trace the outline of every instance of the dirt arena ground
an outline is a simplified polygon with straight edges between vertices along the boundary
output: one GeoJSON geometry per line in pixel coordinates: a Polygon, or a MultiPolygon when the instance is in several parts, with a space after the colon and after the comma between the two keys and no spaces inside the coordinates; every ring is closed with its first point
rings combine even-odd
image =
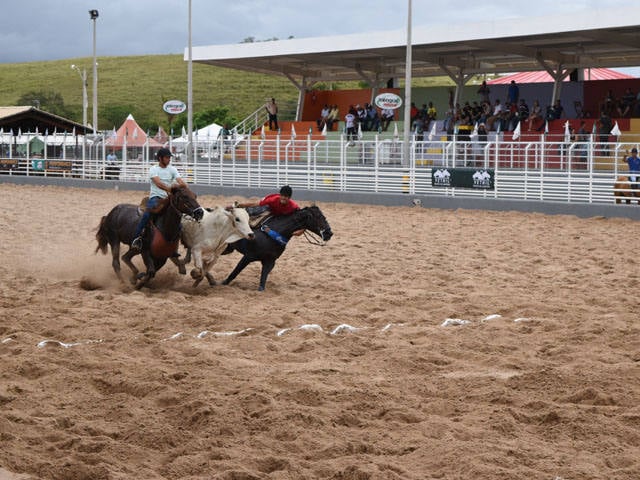
{"type": "MultiPolygon", "coordinates": [[[[463,210],[451,211],[404,207],[376,207],[331,203],[320,205],[336,234],[325,248],[295,237],[273,270],[265,292],[257,292],[259,264],[250,265],[230,286],[192,288],[191,281],[167,264],[148,288],[138,292],[116,281],[109,256],[95,253],[95,230],[101,217],[119,202],[138,203],[141,192],[0,184],[0,479],[84,480],[121,479],[312,479],[619,480],[640,478],[640,363],[638,223],[631,220],[463,210]]],[[[236,254],[223,257],[213,272],[219,280],[229,273],[240,257],[236,254]]],[[[204,206],[224,205],[234,199],[206,195],[199,199],[204,206]]]]}

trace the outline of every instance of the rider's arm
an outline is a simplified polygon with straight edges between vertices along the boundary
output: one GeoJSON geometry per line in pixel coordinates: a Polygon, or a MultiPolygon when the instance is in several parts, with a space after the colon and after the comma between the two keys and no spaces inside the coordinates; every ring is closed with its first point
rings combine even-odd
{"type": "Polygon", "coordinates": [[[177,177],[179,178],[176,178],[176,183],[182,187],[185,188],[187,188],[187,184],[185,183],[181,177],[177,177]]]}
{"type": "Polygon", "coordinates": [[[255,207],[260,205],[260,201],[258,199],[257,201],[237,202],[236,202],[235,206],[238,208],[244,208],[251,207],[255,207]]]}
{"type": "Polygon", "coordinates": [[[169,187],[162,182],[159,176],[155,176],[151,178],[151,179],[156,186],[161,189],[165,191],[170,193],[171,191],[170,187],[169,187]]]}

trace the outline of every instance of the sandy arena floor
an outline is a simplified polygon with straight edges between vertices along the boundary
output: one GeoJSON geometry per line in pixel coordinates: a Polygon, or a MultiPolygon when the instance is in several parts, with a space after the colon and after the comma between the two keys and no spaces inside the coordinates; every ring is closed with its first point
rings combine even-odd
{"type": "MultiPolygon", "coordinates": [[[[150,287],[138,292],[117,282],[109,256],[95,253],[95,230],[101,217],[119,202],[138,203],[141,192],[0,184],[0,240],[3,256],[0,266],[0,478],[80,480],[125,479],[315,479],[616,480],[640,478],[640,363],[638,223],[631,220],[399,207],[376,207],[331,203],[320,205],[336,234],[326,247],[316,247],[296,237],[271,273],[266,292],[257,293],[259,264],[250,265],[230,286],[192,288],[190,278],[180,276],[173,265],[164,266],[150,287]]],[[[223,257],[212,272],[222,280],[240,258],[235,254],[223,257]]],[[[199,199],[204,206],[224,205],[233,199],[206,195],[199,199]]]]}

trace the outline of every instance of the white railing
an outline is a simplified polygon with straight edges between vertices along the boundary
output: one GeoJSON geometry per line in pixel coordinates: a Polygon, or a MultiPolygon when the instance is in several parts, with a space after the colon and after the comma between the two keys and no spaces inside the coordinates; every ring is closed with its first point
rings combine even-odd
{"type": "MultiPolygon", "coordinates": [[[[487,143],[451,141],[412,142],[408,162],[402,159],[402,142],[398,139],[376,137],[348,143],[344,137],[322,141],[308,135],[295,138],[283,135],[270,139],[247,136],[240,140],[232,138],[194,144],[194,161],[187,162],[185,154],[178,152],[173,161],[187,181],[195,184],[241,187],[276,188],[284,184],[308,190],[371,193],[403,193],[415,195],[431,195],[609,204],[615,202],[613,185],[617,177],[628,171],[623,159],[636,143],[598,142],[593,136],[586,142],[565,144],[562,136],[543,135],[536,140],[513,142],[494,135],[487,143]],[[432,187],[431,175],[434,168],[466,167],[495,169],[495,190],[432,187]]],[[[143,148],[118,150],[117,166],[110,166],[106,160],[108,149],[99,137],[95,143],[80,137],[72,137],[61,141],[47,143],[35,153],[29,150],[30,142],[23,148],[16,148],[16,142],[1,140],[0,175],[59,176],[88,179],[148,182],[147,169],[155,162],[153,149],[143,148]]]]}

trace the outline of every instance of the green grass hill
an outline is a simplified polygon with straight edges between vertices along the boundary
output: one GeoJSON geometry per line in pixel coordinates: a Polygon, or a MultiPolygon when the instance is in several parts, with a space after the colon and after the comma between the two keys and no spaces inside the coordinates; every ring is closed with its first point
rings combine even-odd
{"type": "MultiPolygon", "coordinates": [[[[181,55],[148,55],[150,56],[98,57],[98,124],[101,129],[117,128],[130,112],[143,129],[156,130],[159,124],[165,129],[169,126],[168,115],[161,109],[165,101],[177,99],[187,103],[187,64],[181,55]]],[[[297,101],[297,90],[286,78],[256,74],[193,63],[193,108],[195,112],[227,106],[231,115],[240,121],[273,96],[283,103],[297,101]]],[[[82,82],[78,72],[71,69],[72,63],[87,70],[88,118],[90,123],[92,118],[92,58],[73,58],[64,60],[9,64],[0,64],[0,105],[6,106],[17,105],[20,98],[32,92],[52,92],[61,96],[70,119],[82,123],[82,82]]]]}

